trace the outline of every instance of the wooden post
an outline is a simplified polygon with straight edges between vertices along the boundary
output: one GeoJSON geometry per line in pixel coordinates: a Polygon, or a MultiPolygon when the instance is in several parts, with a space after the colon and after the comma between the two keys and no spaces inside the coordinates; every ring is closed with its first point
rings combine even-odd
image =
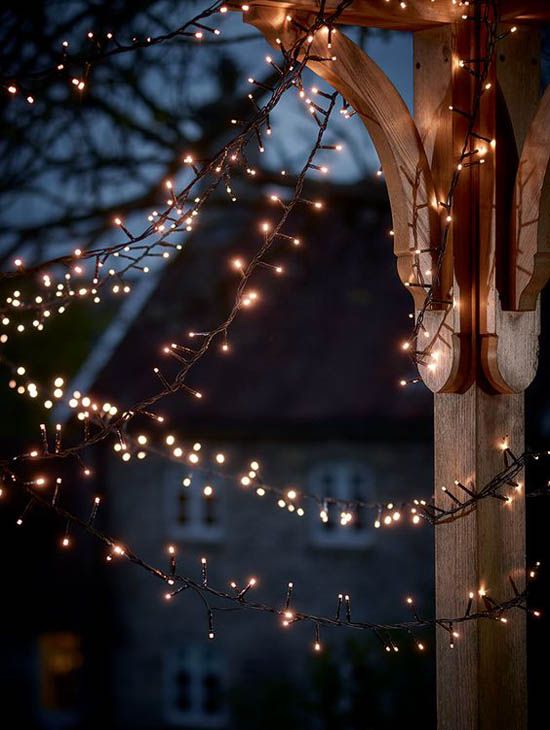
{"type": "MultiPolygon", "coordinates": [[[[440,279],[434,281],[437,297],[424,314],[422,335],[428,334],[429,352],[435,357],[419,365],[421,378],[435,394],[435,504],[445,509],[452,506],[442,486],[455,490],[455,479],[475,493],[503,468],[504,444],[519,456],[524,447],[524,392],[536,373],[538,341],[538,296],[550,275],[550,90],[539,100],[539,41],[535,23],[550,21],[550,4],[545,0],[502,0],[467,5],[411,0],[400,10],[382,0],[357,1],[345,7],[338,21],[414,32],[415,119],[381,69],[340,31],[332,35],[332,47],[327,48],[328,28],[320,28],[310,47],[315,56],[333,61],[308,61],[308,65],[346,98],[361,117],[378,152],[386,178],[392,210],[398,274],[413,296],[416,310],[422,309],[449,211],[442,206],[458,163],[465,161],[453,199],[450,226],[440,279]],[[499,40],[475,117],[475,135],[467,127],[476,95],[476,62],[487,56],[488,26],[475,21],[475,14],[496,9],[502,24],[498,32],[509,37],[499,40]],[[466,139],[468,157],[461,158],[466,139]]],[[[517,612],[506,622],[488,619],[459,624],[456,638],[442,628],[437,635],[437,706],[439,730],[522,730],[527,726],[525,614],[517,612]]],[[[524,483],[520,489],[509,487],[510,503],[490,497],[436,528],[436,616],[448,619],[464,615],[470,592],[481,611],[485,608],[483,593],[498,603],[512,597],[511,578],[520,590],[525,586],[524,483]]],[[[245,19],[260,29],[275,48],[281,42],[290,48],[297,34],[294,18],[306,25],[319,10],[318,0],[252,0],[245,19]]],[[[338,0],[327,0],[322,4],[327,14],[339,6],[338,0]]],[[[417,344],[417,350],[426,350],[425,342],[417,344]]]]}
{"type": "MultiPolygon", "coordinates": [[[[437,637],[437,717],[440,730],[459,730],[505,728],[526,728],[526,631],[524,613],[516,612],[505,625],[497,621],[471,622],[458,627],[459,636],[451,650],[448,634],[442,630],[437,637]]],[[[524,587],[525,540],[523,495],[517,494],[510,505],[491,499],[481,503],[467,516],[438,527],[435,534],[436,564],[436,612],[438,616],[458,616],[464,613],[470,591],[475,594],[474,605],[484,606],[478,591],[485,590],[498,602],[513,595],[508,577],[512,576],[520,589],[524,587]]],[[[523,446],[524,420],[523,394],[489,395],[475,383],[465,394],[435,394],[435,478],[436,494],[442,485],[452,486],[456,478],[469,487],[486,483],[502,468],[503,453],[499,447],[505,434],[511,448],[521,453],[523,446]]],[[[439,504],[448,507],[447,499],[440,491],[439,504]]]]}
{"type": "MultiPolygon", "coordinates": [[[[503,444],[519,455],[524,450],[524,376],[530,377],[536,366],[536,324],[525,317],[523,325],[532,335],[529,346],[520,353],[510,350],[506,355],[513,360],[519,387],[507,385],[499,394],[500,378],[489,371],[484,343],[489,337],[506,337],[505,330],[513,325],[502,311],[509,302],[508,284],[511,240],[497,221],[510,221],[512,191],[498,175],[514,179],[515,164],[538,100],[538,40],[535,33],[523,30],[514,44],[503,42],[498,51],[497,70],[490,75],[502,95],[481,106],[479,125],[487,139],[497,138],[495,157],[491,166],[462,177],[452,216],[457,218],[450,243],[456,308],[461,308],[452,321],[462,376],[441,389],[460,392],[435,392],[435,503],[445,509],[453,505],[440,487],[445,486],[456,492],[455,479],[474,491],[489,481],[503,466],[503,444]],[[507,115],[509,124],[501,128],[502,114],[507,115]]],[[[509,728],[526,728],[526,630],[524,613],[517,613],[507,622],[474,622],[457,627],[458,637],[454,641],[442,629],[437,638],[437,725],[441,730],[509,728]]],[[[443,618],[462,615],[470,593],[475,594],[474,605],[484,608],[481,590],[498,602],[513,596],[509,576],[521,590],[525,584],[525,531],[523,490],[513,490],[512,503],[486,499],[467,515],[437,527],[435,538],[436,560],[436,613],[443,618]]],[[[444,196],[463,137],[463,119],[441,121],[450,104],[467,109],[470,79],[458,74],[452,63],[455,58],[476,56],[473,29],[448,25],[438,29],[415,32],[415,118],[431,163],[439,195],[444,196]]]]}

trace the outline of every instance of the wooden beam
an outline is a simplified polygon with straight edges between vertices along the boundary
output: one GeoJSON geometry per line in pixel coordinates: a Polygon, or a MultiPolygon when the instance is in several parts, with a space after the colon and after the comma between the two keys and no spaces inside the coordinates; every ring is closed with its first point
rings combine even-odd
{"type": "MultiPolygon", "coordinates": [[[[433,3],[429,0],[408,0],[407,9],[402,9],[398,3],[389,4],[383,0],[353,0],[355,1],[340,14],[337,23],[366,26],[394,30],[408,31],[422,29],[441,24],[457,21],[464,11],[457,6],[447,5],[443,7],[441,3],[433,3]]],[[[319,13],[319,6],[318,0],[296,0],[292,2],[287,2],[283,0],[253,0],[247,4],[252,8],[281,9],[288,13],[319,13]]],[[[327,15],[335,11],[341,0],[327,0],[325,10],[327,15]]],[[[237,5],[236,10],[241,6],[237,5]]]]}
{"type": "MultiPolygon", "coordinates": [[[[389,3],[385,0],[354,0],[350,6],[344,10],[338,19],[338,24],[348,24],[402,31],[415,31],[458,21],[468,8],[448,2],[432,2],[432,0],[408,0],[403,9],[398,1],[389,3]]],[[[523,23],[527,22],[538,23],[550,21],[550,6],[547,0],[500,0],[501,17],[503,21],[523,23]]],[[[280,9],[286,12],[319,13],[319,0],[250,0],[247,4],[252,8],[263,8],[280,9]]],[[[340,0],[326,0],[325,13],[329,14],[337,8],[340,0]]],[[[236,10],[242,10],[242,2],[227,3],[236,10]]]]}

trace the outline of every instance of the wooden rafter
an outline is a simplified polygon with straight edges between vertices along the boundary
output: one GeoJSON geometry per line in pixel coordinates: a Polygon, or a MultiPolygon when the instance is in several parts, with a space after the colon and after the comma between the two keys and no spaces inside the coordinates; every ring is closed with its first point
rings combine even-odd
{"type": "MultiPolygon", "coordinates": [[[[458,21],[467,8],[454,4],[449,0],[406,0],[406,7],[402,9],[398,0],[355,0],[352,4],[343,11],[337,22],[343,24],[348,24],[404,31],[415,31],[458,21]]],[[[522,23],[537,23],[550,21],[550,3],[545,0],[501,0],[501,16],[503,21],[522,23]]],[[[286,11],[318,13],[319,9],[319,0],[299,0],[292,2],[281,0],[253,0],[247,4],[252,8],[278,8],[286,11]]],[[[339,0],[327,0],[325,7],[328,15],[339,6],[339,0]]],[[[239,3],[230,3],[236,7],[240,7],[239,3]]]]}

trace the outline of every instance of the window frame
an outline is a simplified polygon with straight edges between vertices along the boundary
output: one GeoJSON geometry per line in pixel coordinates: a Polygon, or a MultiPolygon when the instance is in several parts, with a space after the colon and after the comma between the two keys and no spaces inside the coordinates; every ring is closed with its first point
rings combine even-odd
{"type": "Polygon", "coordinates": [[[205,645],[198,642],[189,642],[183,647],[173,647],[165,651],[163,665],[164,713],[165,719],[170,725],[182,727],[213,728],[222,728],[228,723],[228,709],[227,704],[223,699],[226,686],[226,674],[224,657],[211,644],[205,645]],[[203,709],[205,699],[204,680],[208,673],[213,671],[218,675],[222,690],[222,704],[220,711],[212,714],[206,713],[203,709]],[[178,694],[177,675],[182,670],[187,671],[190,677],[190,688],[191,706],[189,710],[182,710],[177,706],[178,694]]]}
{"type": "MultiPolygon", "coordinates": [[[[375,480],[373,470],[364,462],[352,459],[333,459],[318,463],[310,468],[307,480],[309,490],[321,497],[331,497],[352,501],[359,498],[364,501],[375,501],[375,480]],[[360,495],[354,494],[351,478],[353,471],[357,471],[362,475],[363,479],[360,495]],[[328,472],[338,475],[333,481],[332,491],[323,490],[322,483],[322,476],[328,472]]],[[[313,512],[310,521],[310,535],[311,541],[316,547],[327,548],[361,549],[371,546],[375,540],[375,527],[368,520],[368,512],[363,508],[361,516],[363,524],[359,527],[353,525],[341,526],[338,520],[333,521],[330,527],[321,521],[317,509],[313,512]]]]}
{"type": "Polygon", "coordinates": [[[169,539],[213,543],[219,542],[224,538],[225,528],[225,506],[223,496],[224,492],[217,484],[213,484],[214,488],[214,494],[211,498],[203,496],[203,488],[211,482],[202,471],[190,468],[184,470],[180,468],[170,468],[165,471],[163,479],[164,505],[164,517],[169,539]],[[180,505],[179,497],[183,492],[187,497],[189,512],[189,519],[184,525],[179,520],[180,505]],[[217,518],[215,522],[209,523],[204,519],[207,513],[205,501],[210,499],[214,501],[217,518]],[[191,485],[187,487],[183,485],[183,479],[187,476],[191,476],[191,485]]]}

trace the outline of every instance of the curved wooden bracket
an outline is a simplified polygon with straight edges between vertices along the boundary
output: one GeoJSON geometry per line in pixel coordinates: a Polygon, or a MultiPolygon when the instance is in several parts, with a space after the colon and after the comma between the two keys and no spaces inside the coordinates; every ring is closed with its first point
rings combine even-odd
{"type": "MultiPolygon", "coordinates": [[[[310,61],[307,66],[344,96],[360,116],[368,130],[380,159],[386,179],[392,212],[395,254],[400,278],[409,289],[417,307],[422,306],[426,291],[420,286],[409,287],[414,282],[418,282],[420,275],[429,284],[432,265],[432,242],[436,240],[439,227],[436,196],[428,163],[416,126],[403,100],[391,82],[375,62],[340,31],[333,30],[329,49],[327,28],[326,33],[318,32],[310,48],[312,54],[322,58],[336,57],[334,61],[310,61]]],[[[246,20],[260,29],[271,44],[277,48],[277,37],[287,48],[295,41],[296,29],[287,19],[286,13],[283,9],[254,7],[247,14],[246,20]]]]}
{"type": "MultiPolygon", "coordinates": [[[[509,97],[516,100],[516,113],[513,119],[507,109],[502,109],[501,115],[509,115],[509,129],[516,139],[504,139],[506,149],[500,153],[501,141],[497,146],[497,156],[507,157],[508,168],[515,179],[512,198],[500,214],[508,216],[509,226],[504,226],[503,240],[497,253],[497,264],[502,270],[500,292],[495,290],[489,304],[488,326],[481,334],[481,358],[485,374],[492,387],[499,393],[518,393],[524,391],[535,377],[537,367],[540,327],[539,294],[550,277],[550,89],[538,100],[538,79],[535,73],[530,90],[518,89],[515,60],[510,47],[500,55],[499,66],[500,86],[505,104],[509,97]],[[516,165],[511,149],[516,145],[522,150],[516,165]],[[517,95],[523,95],[524,103],[518,115],[517,95]],[[503,68],[508,60],[510,67],[506,72],[503,68]]],[[[533,34],[523,30],[513,51],[523,60],[533,45],[533,34]]]]}
{"type": "MultiPolygon", "coordinates": [[[[501,246],[498,219],[511,212],[511,192],[503,201],[500,181],[508,148],[486,155],[485,165],[464,170],[453,201],[453,220],[434,303],[425,314],[416,350],[430,352],[430,359],[418,366],[423,382],[434,392],[465,392],[474,382],[500,393],[522,392],[536,372],[538,336],[537,296],[550,274],[550,97],[547,91],[529,128],[519,166],[513,209],[517,234],[515,246],[501,246]],[[503,309],[497,273],[500,266],[509,267],[512,259],[514,270],[505,277],[514,281],[511,312],[503,309]]],[[[447,210],[442,206],[465,139],[467,122],[464,116],[449,114],[449,105],[466,110],[472,102],[474,79],[461,68],[457,59],[476,57],[475,37],[463,23],[415,33],[415,99],[421,98],[423,111],[418,119],[420,131],[398,92],[377,64],[338,29],[332,29],[330,49],[328,28],[317,31],[309,49],[318,60],[309,60],[307,66],[344,96],[364,122],[381,161],[388,188],[394,228],[394,248],[399,276],[412,295],[417,312],[424,304],[447,210]],[[422,59],[424,42],[428,50],[429,64],[422,59]]],[[[284,6],[251,6],[245,20],[258,28],[274,47],[290,47],[297,38],[296,25],[288,19],[284,6]]],[[[490,94],[482,98],[477,130],[485,140],[496,137],[496,95],[490,94]]],[[[293,17],[307,27],[311,15],[300,16],[293,12],[293,17]]],[[[522,93],[530,104],[535,93],[531,87],[522,93]]],[[[500,75],[514,77],[511,63],[500,75]]],[[[491,68],[490,80],[497,87],[496,68],[491,68]]],[[[527,47],[533,41],[528,31],[523,39],[527,47]]],[[[479,154],[473,142],[470,154],[479,154]]]]}
{"type": "MultiPolygon", "coordinates": [[[[375,62],[340,31],[332,30],[331,48],[328,48],[328,33],[318,32],[311,46],[311,53],[323,58],[335,57],[334,61],[309,61],[308,66],[344,96],[361,118],[367,129],[379,156],[386,180],[392,213],[395,255],[399,277],[413,297],[416,310],[420,309],[425,301],[426,289],[431,283],[431,272],[434,265],[435,248],[440,239],[440,210],[429,164],[417,127],[402,98],[389,79],[375,62]]],[[[294,26],[287,21],[286,14],[282,9],[254,7],[247,14],[246,20],[260,29],[274,47],[278,47],[277,38],[288,48],[296,38],[294,26]]],[[[443,355],[437,375],[423,366],[420,374],[431,389],[438,390],[447,381],[454,367],[454,358],[448,355],[456,349],[451,342],[447,347],[440,348],[443,355]]],[[[436,305],[426,315],[427,332],[441,333],[445,331],[445,307],[436,305]]],[[[428,342],[419,342],[419,349],[425,347],[428,342]]]]}
{"type": "Polygon", "coordinates": [[[550,87],[548,87],[541,100],[535,115],[529,127],[519,162],[515,185],[515,193],[513,209],[513,223],[514,237],[511,284],[511,309],[519,311],[534,310],[541,290],[550,278],[550,87]]]}

